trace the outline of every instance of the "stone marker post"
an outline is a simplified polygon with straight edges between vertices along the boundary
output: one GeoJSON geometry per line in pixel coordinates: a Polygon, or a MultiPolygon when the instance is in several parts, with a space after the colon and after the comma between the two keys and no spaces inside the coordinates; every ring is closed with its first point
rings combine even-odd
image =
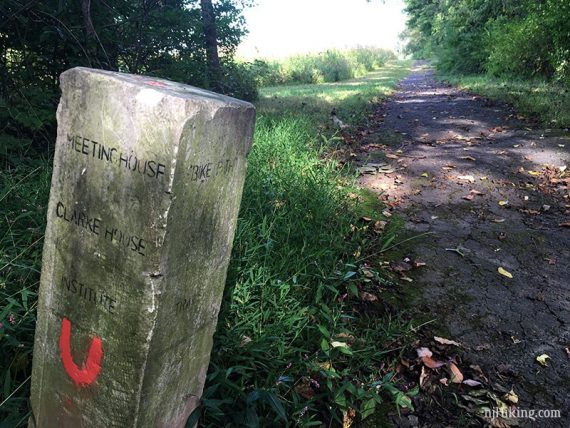
{"type": "Polygon", "coordinates": [[[202,393],[232,245],[255,118],[255,109],[251,104],[184,85],[158,79],[76,67],[61,75],[62,98],[57,113],[58,133],[45,239],[34,353],[31,400],[33,412],[29,425],[33,427],[183,427],[202,393]]]}

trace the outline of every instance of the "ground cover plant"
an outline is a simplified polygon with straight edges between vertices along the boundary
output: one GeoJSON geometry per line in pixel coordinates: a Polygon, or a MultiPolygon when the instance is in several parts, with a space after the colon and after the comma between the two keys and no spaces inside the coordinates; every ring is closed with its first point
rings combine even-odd
{"type": "MultiPolygon", "coordinates": [[[[248,173],[225,295],[202,406],[196,414],[202,426],[311,426],[323,423],[342,424],[343,419],[367,418],[380,409],[410,406],[415,390],[407,390],[387,367],[390,360],[397,357],[409,328],[404,322],[363,306],[361,292],[374,292],[375,287],[391,287],[373,268],[362,263],[363,255],[368,249],[385,244],[393,234],[371,235],[360,219],[364,212],[369,216],[379,215],[359,195],[356,199],[352,173],[325,155],[338,144],[342,144],[329,118],[333,107],[347,124],[356,124],[362,121],[373,102],[388,94],[395,83],[407,73],[409,63],[392,63],[364,78],[343,83],[265,88],[258,103],[258,119],[254,146],[250,155],[248,173]]],[[[0,287],[0,426],[18,427],[27,424],[29,386],[36,304],[51,167],[50,157],[39,155],[29,147],[4,158],[1,172],[0,287]]]]}
{"type": "Polygon", "coordinates": [[[363,78],[344,83],[265,88],[261,92],[254,145],[251,154],[225,299],[219,322],[203,403],[201,425],[207,426],[316,426],[323,423],[342,424],[343,418],[368,417],[385,402],[402,406],[411,405],[409,396],[416,392],[400,389],[389,370],[378,370],[382,363],[391,360],[386,355],[407,333],[407,326],[402,321],[359,309],[360,293],[378,286],[383,281],[373,269],[363,267],[362,254],[371,248],[385,243],[388,236],[371,240],[360,218],[365,208],[355,198],[353,176],[324,155],[340,142],[330,126],[330,112],[334,107],[351,124],[361,121],[372,101],[386,95],[397,81],[407,73],[409,63],[394,63],[363,78]]]}

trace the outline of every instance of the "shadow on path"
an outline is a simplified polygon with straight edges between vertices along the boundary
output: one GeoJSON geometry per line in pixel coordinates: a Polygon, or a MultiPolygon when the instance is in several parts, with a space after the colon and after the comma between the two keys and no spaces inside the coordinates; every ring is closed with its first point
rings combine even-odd
{"type": "Polygon", "coordinates": [[[393,174],[362,175],[360,184],[380,193],[396,205],[395,211],[405,219],[407,229],[414,232],[429,232],[429,237],[415,241],[414,253],[428,264],[417,279],[405,287],[417,287],[414,309],[436,320],[441,333],[465,345],[467,360],[480,366],[490,379],[513,389],[519,397],[519,409],[561,409],[562,419],[541,420],[539,426],[570,426],[570,354],[564,349],[570,347],[570,229],[562,225],[570,221],[569,174],[563,169],[570,161],[570,133],[532,129],[508,107],[462,91],[435,80],[430,68],[416,67],[410,76],[401,82],[399,91],[378,109],[375,115],[377,119],[365,134],[360,160],[388,153],[387,161],[395,170],[393,174]],[[551,357],[547,368],[539,365],[535,358],[543,353],[551,357]],[[512,280],[498,273],[499,266],[512,273],[512,280]]]}

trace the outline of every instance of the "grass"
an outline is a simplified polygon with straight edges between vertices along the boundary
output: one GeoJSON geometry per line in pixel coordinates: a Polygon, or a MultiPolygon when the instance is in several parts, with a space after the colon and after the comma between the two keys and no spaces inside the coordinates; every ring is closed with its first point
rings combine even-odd
{"type": "Polygon", "coordinates": [[[369,415],[387,399],[389,403],[409,404],[408,392],[397,388],[390,372],[379,368],[398,355],[399,342],[408,330],[403,322],[375,312],[374,307],[364,307],[358,296],[363,290],[375,294],[381,285],[388,286],[374,270],[361,262],[362,254],[385,242],[386,238],[372,239],[360,218],[365,210],[371,216],[366,197],[355,198],[354,176],[324,156],[336,143],[335,130],[328,126],[331,108],[335,107],[340,117],[348,123],[356,124],[364,118],[372,104],[388,94],[409,69],[409,63],[394,63],[363,78],[341,83],[264,88],[258,106],[258,119],[233,255],[228,277],[228,288],[219,322],[206,390],[201,422],[202,426],[297,426],[342,425],[343,418],[355,408],[360,418],[369,415]]]}
{"type": "MultiPolygon", "coordinates": [[[[386,409],[411,406],[410,398],[418,391],[408,390],[388,368],[398,358],[410,330],[405,322],[382,311],[382,305],[361,301],[362,292],[377,294],[392,284],[380,277],[374,266],[363,263],[364,255],[384,246],[394,232],[385,236],[372,234],[362,216],[378,217],[366,195],[354,188],[354,176],[325,154],[341,141],[330,124],[330,110],[334,107],[342,120],[355,125],[364,119],[373,102],[380,100],[409,71],[409,63],[395,62],[365,77],[343,83],[265,88],[258,104],[258,117],[226,288],[201,408],[194,416],[201,426],[339,426],[349,419],[381,418],[386,409]]],[[[1,195],[0,262],[2,266],[0,284],[0,426],[24,426],[28,412],[29,379],[45,213],[49,189],[50,161],[21,159],[21,163],[8,162],[0,173],[1,195]]]]}
{"type": "Polygon", "coordinates": [[[536,117],[544,125],[549,127],[560,128],[570,127],[570,87],[560,84],[543,80],[524,80],[512,78],[501,78],[484,75],[467,76],[442,74],[441,78],[463,89],[489,97],[501,100],[511,104],[522,114],[532,118],[536,117]]]}

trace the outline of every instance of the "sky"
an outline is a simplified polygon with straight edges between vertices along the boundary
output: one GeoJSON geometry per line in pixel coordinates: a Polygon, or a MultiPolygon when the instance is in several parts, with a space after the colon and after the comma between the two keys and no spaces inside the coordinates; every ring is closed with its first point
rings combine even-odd
{"type": "Polygon", "coordinates": [[[278,58],[296,53],[311,52],[318,52],[328,48],[349,48],[359,45],[383,47],[396,50],[400,44],[398,36],[404,29],[406,17],[403,12],[404,4],[403,0],[372,0],[368,2],[364,0],[257,0],[255,5],[244,12],[249,33],[239,47],[238,55],[247,58],[263,57],[278,58]]]}

